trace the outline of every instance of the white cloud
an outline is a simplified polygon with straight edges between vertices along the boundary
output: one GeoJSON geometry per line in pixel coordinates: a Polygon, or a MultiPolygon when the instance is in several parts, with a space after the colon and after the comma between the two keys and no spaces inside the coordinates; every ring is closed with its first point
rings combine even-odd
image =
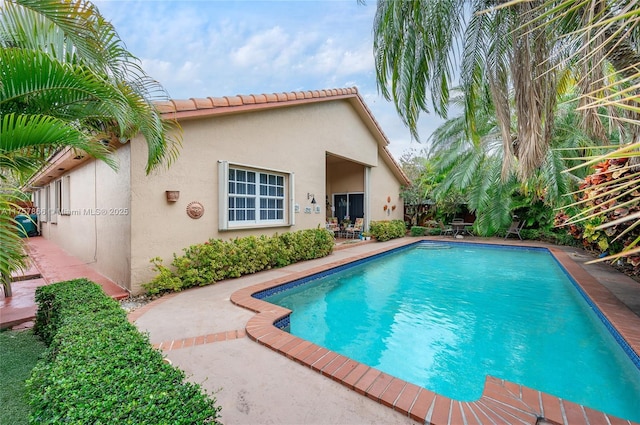
{"type": "Polygon", "coordinates": [[[247,40],[245,44],[232,51],[231,56],[233,63],[241,67],[253,67],[257,64],[267,64],[273,61],[280,56],[282,52],[288,48],[289,41],[289,37],[278,25],[265,31],[253,35],[247,40]]]}
{"type": "Polygon", "coordinates": [[[373,67],[373,56],[370,50],[366,51],[362,46],[355,46],[354,50],[332,38],[328,38],[323,44],[315,56],[310,57],[310,61],[316,64],[318,73],[323,73],[341,75],[350,75],[370,71],[373,67]]]}

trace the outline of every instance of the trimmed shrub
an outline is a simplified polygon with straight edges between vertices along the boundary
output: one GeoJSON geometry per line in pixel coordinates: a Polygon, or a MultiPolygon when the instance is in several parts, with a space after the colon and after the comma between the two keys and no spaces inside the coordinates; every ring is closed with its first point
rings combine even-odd
{"type": "Polygon", "coordinates": [[[426,231],[426,235],[429,236],[441,235],[442,234],[442,230],[439,228],[427,228],[426,231]]]}
{"type": "Polygon", "coordinates": [[[172,263],[173,271],[162,264],[162,259],[156,258],[151,260],[158,274],[151,282],[142,285],[149,294],[177,291],[196,286],[205,286],[225,279],[238,277],[267,269],[281,267],[301,261],[324,257],[332,252],[334,245],[333,233],[325,229],[318,228],[286,233],[272,236],[251,236],[225,241],[214,239],[185,248],[182,256],[175,255],[172,263]]]}
{"type": "Polygon", "coordinates": [[[406,228],[405,223],[401,220],[394,220],[390,221],[383,221],[371,222],[370,226],[370,230],[373,236],[379,241],[385,241],[396,238],[404,237],[406,234],[406,228]]]}
{"type": "Polygon", "coordinates": [[[79,279],[37,288],[36,293],[38,308],[34,330],[49,345],[45,358],[38,363],[27,382],[27,394],[31,408],[30,422],[41,424],[66,423],[178,424],[215,423],[221,407],[215,407],[215,399],[209,397],[198,385],[186,382],[184,373],[164,362],[160,351],[153,349],[147,337],[127,321],[126,314],[117,302],[106,296],[98,285],[85,279],[79,279]]]}
{"type": "Polygon", "coordinates": [[[416,237],[423,236],[426,234],[427,230],[427,228],[426,227],[418,226],[412,226],[410,230],[410,235],[416,237]]]}

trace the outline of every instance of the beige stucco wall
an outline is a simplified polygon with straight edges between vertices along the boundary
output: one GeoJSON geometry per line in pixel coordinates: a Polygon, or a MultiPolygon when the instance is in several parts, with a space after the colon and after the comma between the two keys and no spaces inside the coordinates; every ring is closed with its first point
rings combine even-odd
{"type": "MultiPolygon", "coordinates": [[[[130,183],[130,146],[124,146],[113,153],[119,165],[117,172],[104,163],[92,160],[62,175],[61,180],[69,178],[69,215],[57,214],[57,223],[48,222],[39,224],[42,236],[53,241],[70,254],[75,256],[124,288],[128,288],[130,284],[129,262],[130,252],[130,205],[129,201],[130,183]]],[[[53,209],[54,181],[50,183],[52,205],[48,207],[53,209]]]]}
{"type": "Polygon", "coordinates": [[[317,103],[199,119],[182,120],[183,145],[180,155],[170,168],[157,171],[148,176],[143,173],[146,156],[145,145],[134,140],[131,145],[131,232],[131,288],[134,293],[141,291],[140,284],[148,281],[155,275],[148,260],[159,255],[168,264],[175,253],[181,254],[182,248],[214,238],[226,240],[251,234],[271,234],[325,225],[326,156],[328,152],[358,163],[357,168],[372,167],[371,180],[377,204],[388,195],[398,200],[399,183],[390,171],[379,170],[387,167],[379,158],[377,142],[349,102],[345,101],[317,103]],[[294,214],[295,225],[246,230],[218,231],[218,160],[293,173],[295,183],[293,197],[301,211],[294,214]],[[201,219],[190,219],[186,213],[186,206],[193,201],[199,201],[206,209],[201,219]],[[305,207],[311,207],[307,193],[313,194],[320,207],[320,212],[305,213],[305,207]],[[180,190],[180,199],[174,203],[167,202],[165,195],[166,190],[180,190]]]}
{"type": "Polygon", "coordinates": [[[364,170],[365,168],[362,164],[344,161],[346,162],[341,162],[335,166],[330,168],[330,189],[327,189],[330,196],[336,193],[359,192],[364,192],[365,188],[364,170]]]}
{"type": "Polygon", "coordinates": [[[370,218],[372,221],[387,220],[404,220],[404,202],[400,196],[400,188],[401,184],[394,176],[389,167],[388,168],[380,158],[380,166],[371,168],[369,201],[370,203],[370,218]],[[386,211],[384,208],[385,204],[387,207],[386,211]]]}

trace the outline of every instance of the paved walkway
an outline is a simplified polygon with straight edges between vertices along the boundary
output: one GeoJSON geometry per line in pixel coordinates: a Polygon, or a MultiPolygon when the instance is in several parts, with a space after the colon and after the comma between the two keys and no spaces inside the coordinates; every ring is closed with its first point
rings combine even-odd
{"type": "MultiPolygon", "coordinates": [[[[477,402],[467,403],[454,402],[402,383],[397,380],[305,342],[279,333],[272,325],[274,317],[282,312],[276,307],[258,314],[249,300],[246,309],[233,304],[247,301],[244,292],[252,293],[251,287],[262,287],[298,278],[318,270],[368,255],[375,251],[392,248],[417,239],[407,239],[381,243],[366,243],[343,247],[327,257],[218,283],[166,296],[130,314],[129,318],[141,331],[148,332],[152,343],[164,351],[168,359],[187,373],[190,379],[214,394],[219,405],[223,407],[221,421],[226,424],[398,424],[427,422],[438,423],[535,424],[539,415],[554,418],[560,423],[572,424],[630,423],[529,389],[492,378],[488,379],[483,398],[477,402]],[[392,392],[398,395],[392,400],[387,398],[392,392]]],[[[595,276],[614,293],[628,302],[630,307],[640,314],[640,285],[604,264],[575,267],[578,274],[587,269],[595,276]]],[[[564,255],[579,261],[589,258],[583,251],[563,247],[564,255]]],[[[636,326],[640,318],[621,306],[634,320],[636,326]]],[[[635,345],[640,346],[640,329],[636,329],[635,345]]],[[[620,302],[609,302],[620,309],[620,302]]]]}
{"type": "Polygon", "coordinates": [[[17,329],[32,326],[36,311],[35,298],[35,291],[37,287],[57,282],[85,277],[99,284],[107,294],[116,299],[128,298],[128,292],[75,257],[71,256],[54,243],[42,237],[32,237],[25,240],[30,261],[29,269],[16,274],[12,286],[13,297],[0,296],[0,329],[10,328],[17,329]]]}
{"type": "Polygon", "coordinates": [[[287,278],[328,263],[342,260],[398,243],[391,241],[384,243],[347,244],[327,257],[266,271],[163,297],[146,306],[131,313],[129,317],[141,331],[148,332],[152,343],[161,348],[174,365],[184,370],[192,381],[200,384],[216,397],[218,405],[222,406],[221,420],[225,425],[242,424],[418,424],[414,420],[357,393],[332,380],[318,374],[309,368],[299,365],[246,337],[245,326],[255,313],[230,303],[230,296],[239,289],[273,279],[287,278]]]}

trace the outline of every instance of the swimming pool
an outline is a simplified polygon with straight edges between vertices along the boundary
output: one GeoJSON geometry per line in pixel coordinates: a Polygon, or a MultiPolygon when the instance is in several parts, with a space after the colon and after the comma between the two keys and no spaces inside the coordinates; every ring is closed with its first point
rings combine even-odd
{"type": "Polygon", "coordinates": [[[291,333],[395,376],[457,400],[474,400],[479,397],[487,374],[518,383],[619,416],[637,420],[640,395],[640,376],[637,368],[585,302],[570,280],[546,250],[492,248],[467,244],[423,245],[417,248],[408,249],[328,275],[322,279],[305,280],[303,285],[290,284],[294,289],[269,297],[268,301],[291,308],[291,333]],[[411,298],[396,298],[400,294],[413,293],[418,286],[420,291],[411,298]],[[352,284],[364,275],[369,283],[352,284]],[[533,265],[533,272],[524,271],[524,264],[533,265]],[[302,304],[287,304],[296,297],[302,304]]]}

